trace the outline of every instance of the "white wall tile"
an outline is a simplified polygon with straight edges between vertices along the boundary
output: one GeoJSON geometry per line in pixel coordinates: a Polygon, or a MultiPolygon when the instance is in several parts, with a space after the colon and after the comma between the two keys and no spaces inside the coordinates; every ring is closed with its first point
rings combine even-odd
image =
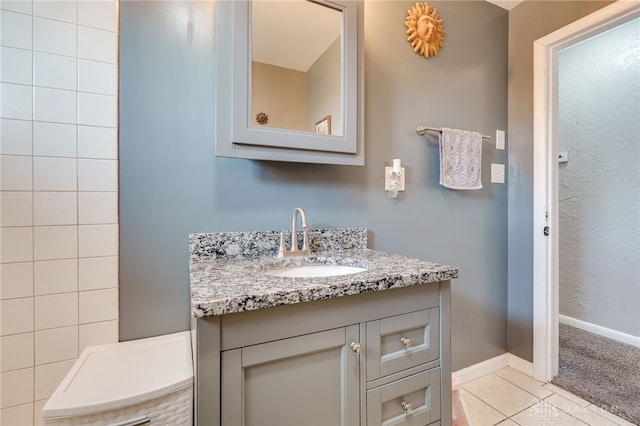
{"type": "Polygon", "coordinates": [[[4,227],[0,229],[0,263],[28,262],[33,260],[33,228],[29,227],[4,227]]]}
{"type": "Polygon", "coordinates": [[[34,326],[36,331],[41,330],[61,327],[72,326],[78,324],[78,292],[39,296],[34,296],[35,322],[34,326]]]}
{"type": "Polygon", "coordinates": [[[0,119],[0,154],[15,155],[32,155],[32,122],[23,120],[0,119]]]}
{"type": "Polygon", "coordinates": [[[30,297],[28,298],[12,299],[0,301],[0,335],[4,336],[8,335],[33,332],[34,328],[34,298],[30,297]]]}
{"type": "Polygon", "coordinates": [[[45,260],[50,260],[74,258],[78,257],[78,231],[77,226],[38,226],[34,228],[34,260],[38,261],[45,260]]]}
{"type": "Polygon", "coordinates": [[[34,190],[39,191],[77,191],[77,174],[76,170],[77,164],[77,160],[71,158],[33,157],[34,181],[34,190]]]}
{"type": "Polygon", "coordinates": [[[48,399],[41,399],[43,400],[36,401],[34,402],[33,407],[34,422],[34,426],[45,426],[44,421],[42,417],[42,410],[48,399]]]}
{"type": "Polygon", "coordinates": [[[50,0],[37,0],[33,2],[33,15],[36,16],[72,23],[76,23],[77,19],[77,5],[76,1],[50,0]]]}
{"type": "Polygon", "coordinates": [[[77,103],[76,92],[72,91],[38,87],[34,87],[33,92],[33,100],[34,104],[33,113],[34,120],[39,121],[45,121],[63,123],[75,124],[77,120],[77,103]]]}
{"type": "Polygon", "coordinates": [[[73,24],[37,17],[33,17],[33,50],[35,51],[55,54],[69,56],[75,56],[77,43],[77,27],[73,24]]]}
{"type": "Polygon", "coordinates": [[[83,291],[79,293],[79,323],[82,324],[118,319],[118,289],[107,289],[105,290],[83,291]]]}
{"type": "Polygon", "coordinates": [[[78,24],[84,26],[110,31],[115,32],[117,29],[117,5],[115,0],[94,1],[90,0],[80,0],[78,4],[78,24]]]}
{"type": "Polygon", "coordinates": [[[10,191],[29,191],[33,189],[32,166],[32,157],[18,156],[0,155],[0,189],[10,191]]]}
{"type": "Polygon", "coordinates": [[[112,288],[118,288],[118,256],[110,257],[79,258],[79,291],[112,288]]]}
{"type": "Polygon", "coordinates": [[[78,65],[78,90],[84,92],[116,96],[117,94],[117,68],[116,64],[83,60],[79,60],[78,65]]]}
{"type": "Polygon", "coordinates": [[[80,92],[78,95],[78,124],[84,125],[108,127],[117,127],[117,98],[114,96],[101,95],[84,93],[80,92]]]}
{"type": "MultiPolygon", "coordinates": [[[[19,426],[32,425],[34,420],[33,417],[34,404],[30,403],[3,409],[1,411],[0,416],[2,420],[2,424],[6,426],[19,426]]],[[[22,4],[27,2],[21,1],[22,4]]]]}
{"type": "Polygon", "coordinates": [[[32,99],[32,88],[31,86],[8,83],[0,83],[0,92],[2,95],[0,98],[0,117],[23,120],[32,120],[32,108],[33,104],[32,99]]]}
{"type": "Polygon", "coordinates": [[[79,257],[89,257],[112,256],[118,255],[118,225],[81,225],[78,227],[79,237],[79,257]]]}
{"type": "Polygon", "coordinates": [[[7,191],[0,191],[0,226],[6,227],[17,226],[33,226],[33,197],[30,191],[21,192],[7,191]]]}
{"type": "Polygon", "coordinates": [[[73,359],[78,357],[78,325],[72,326],[40,331],[35,331],[35,364],[39,365],[73,359]]]}
{"type": "Polygon", "coordinates": [[[0,299],[23,298],[33,296],[33,262],[23,262],[21,263],[12,263],[0,264],[0,299]]]}
{"type": "Polygon", "coordinates": [[[0,0],[0,9],[12,11],[29,15],[32,14],[32,1],[16,0],[0,0]]]}
{"type": "Polygon", "coordinates": [[[78,157],[83,158],[108,159],[118,159],[118,149],[117,128],[100,127],[90,126],[78,126],[78,157]]]}
{"type": "Polygon", "coordinates": [[[117,320],[108,321],[79,325],[79,353],[81,353],[86,347],[91,346],[115,343],[119,342],[118,322],[117,320]]]}
{"type": "Polygon", "coordinates": [[[78,222],[78,215],[77,211],[78,207],[78,194],[75,192],[36,192],[33,194],[34,200],[34,225],[38,226],[51,225],[76,225],[78,222]]]}
{"type": "Polygon", "coordinates": [[[118,192],[78,192],[79,199],[78,206],[78,224],[114,224],[118,223],[118,192]]]}
{"type": "MultiPolygon", "coordinates": [[[[6,408],[32,402],[34,387],[34,368],[25,368],[27,369],[15,370],[1,373],[0,378],[1,388],[0,392],[1,400],[1,408],[6,408]]],[[[3,418],[3,425],[5,424],[3,418]]]]}
{"type": "Polygon", "coordinates": [[[32,49],[32,17],[24,14],[11,12],[4,10],[0,10],[0,42],[3,46],[7,46],[25,49],[32,49]]]}
{"type": "Polygon", "coordinates": [[[0,81],[5,82],[28,85],[32,84],[32,53],[28,50],[0,46],[0,81]]]}
{"type": "Polygon", "coordinates": [[[34,155],[39,156],[75,157],[77,152],[77,125],[69,124],[42,122],[33,122],[33,147],[34,155]]]}
{"type": "Polygon", "coordinates": [[[0,337],[1,358],[0,359],[0,368],[2,372],[31,367],[34,365],[34,334],[30,332],[0,337]]]}
{"type": "Polygon", "coordinates": [[[76,90],[77,86],[77,59],[73,57],[64,56],[46,53],[34,52],[33,56],[34,76],[33,78],[35,86],[72,90],[76,90]]]}
{"type": "Polygon", "coordinates": [[[117,33],[105,31],[79,26],[78,29],[78,58],[117,64],[117,33]]]}
{"type": "Polygon", "coordinates": [[[35,388],[34,392],[35,396],[35,400],[48,399],[72,367],[74,363],[74,360],[69,360],[50,364],[40,365],[35,367],[35,388]]]}
{"type": "Polygon", "coordinates": [[[80,332],[79,343],[80,347],[79,352],[81,353],[86,348],[90,346],[100,345],[104,345],[112,343],[118,343],[118,323],[117,319],[112,321],[96,322],[88,324],[84,324],[80,326],[80,332]]]}
{"type": "Polygon", "coordinates": [[[34,295],[43,295],[73,292],[78,290],[78,259],[65,259],[61,260],[35,262],[33,267],[34,271],[34,295]]]}
{"type": "Polygon", "coordinates": [[[106,191],[118,191],[118,164],[117,160],[100,160],[80,159],[78,162],[78,187],[79,191],[87,192],[106,191]]]}

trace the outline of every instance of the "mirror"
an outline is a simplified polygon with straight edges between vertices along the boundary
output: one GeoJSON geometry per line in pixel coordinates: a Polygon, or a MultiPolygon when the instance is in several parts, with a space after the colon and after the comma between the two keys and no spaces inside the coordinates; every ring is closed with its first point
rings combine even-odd
{"type": "Polygon", "coordinates": [[[216,2],[216,156],[286,161],[364,165],[363,108],[363,0],[235,0],[216,2]]]}
{"type": "Polygon", "coordinates": [[[328,135],[342,135],[342,109],[341,105],[342,77],[342,12],[326,5],[308,1],[253,0],[251,12],[251,71],[250,88],[251,110],[249,119],[252,125],[310,132],[328,135]]]}

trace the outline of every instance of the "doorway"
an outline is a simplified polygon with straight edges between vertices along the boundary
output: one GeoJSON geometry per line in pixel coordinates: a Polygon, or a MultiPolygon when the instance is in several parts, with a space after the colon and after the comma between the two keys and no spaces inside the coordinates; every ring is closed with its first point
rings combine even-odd
{"type": "Polygon", "coordinates": [[[534,42],[534,144],[533,148],[534,164],[534,216],[533,220],[534,238],[533,263],[534,277],[533,300],[533,377],[542,381],[550,381],[558,372],[559,267],[558,262],[559,249],[558,168],[558,57],[560,51],[610,29],[630,21],[640,16],[640,5],[635,2],[619,1],[597,11],[534,42]]]}

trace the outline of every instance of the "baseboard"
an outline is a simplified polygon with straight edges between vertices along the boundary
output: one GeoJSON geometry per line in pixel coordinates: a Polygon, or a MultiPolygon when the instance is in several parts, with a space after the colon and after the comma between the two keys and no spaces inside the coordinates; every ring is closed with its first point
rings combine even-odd
{"type": "Polygon", "coordinates": [[[568,325],[596,334],[627,344],[632,345],[636,347],[640,347],[640,337],[607,328],[563,315],[559,315],[559,323],[568,325]]]}
{"type": "Polygon", "coordinates": [[[518,370],[524,374],[532,377],[533,369],[533,364],[514,355],[509,353],[506,353],[459,370],[453,373],[463,384],[471,381],[506,367],[511,367],[518,370]]]}

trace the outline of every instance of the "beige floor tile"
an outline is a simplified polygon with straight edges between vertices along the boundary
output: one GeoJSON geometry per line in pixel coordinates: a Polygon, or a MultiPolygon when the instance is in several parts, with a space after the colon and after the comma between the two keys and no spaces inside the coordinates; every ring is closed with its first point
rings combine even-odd
{"type": "Polygon", "coordinates": [[[585,426],[585,423],[563,411],[545,400],[539,402],[510,418],[521,426],[585,426]]]}
{"type": "Polygon", "coordinates": [[[462,391],[462,399],[470,426],[490,426],[495,425],[506,419],[505,415],[502,414],[476,397],[472,393],[462,391]]]}
{"type": "Polygon", "coordinates": [[[624,426],[635,426],[634,424],[618,416],[613,413],[603,409],[595,405],[590,405],[586,408],[599,416],[609,420],[617,425],[624,426]]]}
{"type": "Polygon", "coordinates": [[[504,379],[494,374],[489,374],[465,384],[463,389],[477,397],[504,415],[509,417],[535,404],[539,399],[533,395],[525,391],[504,379]]]}
{"type": "Polygon", "coordinates": [[[616,426],[616,423],[606,419],[600,415],[596,414],[594,410],[589,409],[590,406],[584,406],[568,399],[558,394],[554,394],[545,400],[566,413],[592,426],[616,426]]]}
{"type": "Polygon", "coordinates": [[[514,422],[514,421],[510,419],[506,419],[498,424],[497,426],[518,426],[518,424],[514,422]]]}
{"type": "Polygon", "coordinates": [[[546,383],[538,381],[527,375],[511,367],[506,367],[495,372],[495,374],[523,389],[539,398],[543,399],[551,395],[554,392],[542,386],[546,383]]]}
{"type": "Polygon", "coordinates": [[[549,383],[544,385],[545,388],[551,390],[555,394],[557,394],[578,404],[585,407],[591,403],[567,391],[552,384],[549,383]]]}

